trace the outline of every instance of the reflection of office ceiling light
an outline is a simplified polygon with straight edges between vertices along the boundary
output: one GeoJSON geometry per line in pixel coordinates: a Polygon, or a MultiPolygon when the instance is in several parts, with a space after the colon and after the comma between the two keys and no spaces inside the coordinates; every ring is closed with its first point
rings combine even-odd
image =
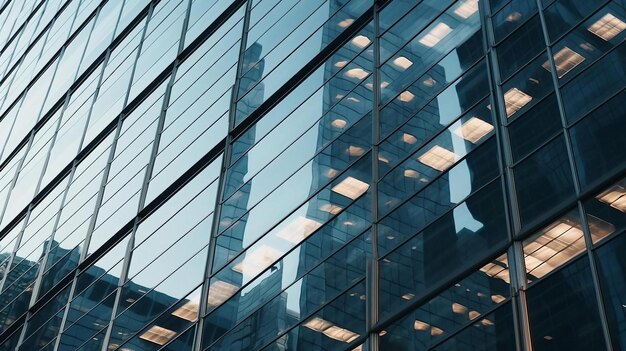
{"type": "Polygon", "coordinates": [[[461,126],[454,130],[454,133],[459,136],[472,143],[476,143],[486,135],[490,133],[494,128],[492,125],[476,117],[472,117],[461,125],[461,126]]]}
{"type": "Polygon", "coordinates": [[[406,300],[410,300],[414,298],[415,296],[415,295],[411,293],[407,293],[403,295],[402,294],[402,298],[406,300]]]}
{"type": "Polygon", "coordinates": [[[498,304],[502,302],[506,299],[504,296],[500,295],[493,295],[492,294],[491,299],[494,303],[498,304]]]}
{"type": "MultiPolygon", "coordinates": [[[[554,60],[557,71],[558,78],[561,78],[585,60],[585,58],[579,54],[568,47],[563,48],[554,54],[554,60]]],[[[548,60],[541,66],[546,70],[550,71],[550,65],[548,60]]]]}
{"type": "Polygon", "coordinates": [[[407,90],[407,91],[402,92],[398,97],[400,101],[405,102],[409,102],[413,100],[415,96],[414,94],[407,90]]]}
{"type": "Polygon", "coordinates": [[[348,101],[357,103],[361,101],[360,100],[354,97],[348,97],[347,99],[348,101]]]}
{"type": "Polygon", "coordinates": [[[231,269],[247,276],[252,276],[258,274],[271,265],[283,254],[270,246],[263,245],[251,253],[246,253],[246,257],[231,269]]]}
{"type": "Polygon", "coordinates": [[[382,81],[380,85],[381,89],[385,89],[388,85],[389,86],[390,83],[386,81],[382,81]]]}
{"type": "Polygon", "coordinates": [[[577,223],[572,223],[573,220],[561,219],[545,229],[536,236],[524,242],[523,245],[524,256],[527,273],[537,278],[541,278],[558,267],[566,263],[585,250],[585,244],[582,230],[577,223]]]}
{"type": "Polygon", "coordinates": [[[481,324],[485,326],[492,326],[495,324],[492,321],[486,318],[482,320],[481,319],[481,324]]]}
{"type": "Polygon", "coordinates": [[[303,324],[303,326],[312,330],[316,332],[322,333],[328,337],[332,339],[344,342],[349,343],[353,341],[359,337],[359,335],[351,331],[337,326],[330,322],[318,317],[314,317],[314,318],[310,320],[303,324]]]}
{"type": "Polygon", "coordinates": [[[351,78],[355,78],[361,80],[368,76],[369,74],[368,72],[360,68],[353,68],[351,69],[350,69],[344,73],[347,77],[351,78]]]}
{"type": "Polygon", "coordinates": [[[371,42],[369,38],[363,35],[359,35],[352,39],[352,43],[356,46],[360,48],[364,48],[370,44],[371,42]]]}
{"type": "Polygon", "coordinates": [[[299,216],[276,234],[277,237],[281,238],[290,242],[294,244],[298,244],[304,240],[320,227],[323,225],[319,222],[305,217],[299,216]]]}
{"type": "Polygon", "coordinates": [[[419,40],[420,43],[428,47],[433,47],[439,43],[445,37],[453,31],[446,23],[440,22],[427,33],[419,40]]]}
{"type": "Polygon", "coordinates": [[[346,66],[348,62],[346,61],[339,61],[334,64],[334,65],[339,68],[342,68],[346,66]]]}
{"type": "Polygon", "coordinates": [[[314,318],[306,322],[303,326],[317,332],[322,332],[332,326],[333,324],[323,319],[316,317],[314,317],[314,318]]]}
{"type": "Polygon", "coordinates": [[[387,158],[381,154],[378,155],[378,160],[384,163],[388,164],[390,162],[388,158],[387,158]]]}
{"type": "Polygon", "coordinates": [[[329,168],[326,172],[325,174],[327,178],[332,178],[336,176],[338,172],[338,171],[332,168],[329,168]]]}
{"type": "Polygon", "coordinates": [[[521,109],[532,100],[532,97],[528,95],[520,90],[516,88],[512,88],[505,93],[504,96],[507,117],[511,116],[521,109]]]}
{"type": "Polygon", "coordinates": [[[429,150],[418,158],[420,162],[436,170],[443,172],[454,164],[458,158],[456,154],[442,147],[435,145],[429,150]]]}
{"type": "Polygon", "coordinates": [[[404,140],[402,141],[408,144],[415,144],[417,141],[416,137],[412,135],[407,133],[403,133],[402,139],[404,140]]]}
{"type": "Polygon", "coordinates": [[[331,126],[338,129],[342,129],[346,126],[347,122],[344,119],[338,118],[331,122],[331,126]]]}
{"type": "Polygon", "coordinates": [[[354,21],[354,19],[349,18],[344,20],[343,20],[338,23],[339,26],[343,28],[346,28],[350,26],[354,21]]]}
{"type": "Polygon", "coordinates": [[[341,328],[337,326],[331,326],[322,333],[332,339],[340,341],[347,343],[350,343],[359,337],[359,335],[351,331],[344,328],[341,328]]]}
{"type": "Polygon", "coordinates": [[[431,328],[431,336],[438,336],[444,333],[444,331],[440,328],[433,326],[431,328]]]}
{"type": "Polygon", "coordinates": [[[208,296],[208,304],[212,306],[219,306],[232,296],[234,295],[238,288],[237,286],[228,283],[223,281],[217,281],[210,285],[208,296]]]}
{"type": "Polygon", "coordinates": [[[414,325],[414,329],[420,331],[424,331],[430,329],[430,325],[427,323],[423,322],[419,320],[415,320],[414,325]]]}
{"type": "Polygon", "coordinates": [[[467,312],[467,307],[466,307],[463,305],[455,302],[455,303],[452,304],[452,311],[455,313],[459,314],[463,314],[467,312]]]}
{"type": "Polygon", "coordinates": [[[171,314],[182,319],[184,319],[190,322],[195,322],[198,316],[198,308],[199,306],[198,301],[190,300],[182,306],[173,312],[171,314]]]}
{"type": "Polygon", "coordinates": [[[334,204],[329,203],[325,203],[320,206],[320,210],[327,212],[334,215],[340,212],[343,208],[334,204]]]}
{"type": "Polygon", "coordinates": [[[476,311],[473,310],[469,312],[469,316],[470,320],[473,320],[480,316],[480,313],[477,311],[476,311]]]}
{"type": "Polygon", "coordinates": [[[522,14],[518,12],[513,12],[511,13],[504,19],[508,22],[515,22],[522,18],[522,14]]]}
{"type": "Polygon", "coordinates": [[[596,199],[622,212],[626,212],[626,190],[623,186],[619,185],[614,185],[607,190],[596,196],[596,199]]]}
{"type": "Polygon", "coordinates": [[[403,56],[399,56],[393,60],[393,64],[403,70],[409,69],[408,68],[413,65],[413,62],[407,58],[403,56]]]}
{"type": "Polygon", "coordinates": [[[158,345],[164,345],[176,335],[176,332],[159,326],[155,325],[149,329],[145,332],[139,336],[140,339],[148,341],[158,345]]]}
{"type": "Polygon", "coordinates": [[[365,150],[361,147],[351,145],[351,146],[348,147],[347,151],[350,156],[359,157],[357,156],[362,156],[365,152],[365,150]]]}
{"type": "Polygon", "coordinates": [[[588,29],[591,32],[606,41],[608,41],[612,39],[623,31],[626,27],[626,23],[621,20],[610,13],[608,13],[591,25],[588,29]]]}
{"type": "Polygon", "coordinates": [[[468,19],[470,17],[478,11],[478,0],[465,0],[460,3],[454,11],[455,14],[460,17],[464,19],[468,19]]]}
{"type": "Polygon", "coordinates": [[[369,189],[369,184],[355,178],[348,176],[339,183],[332,188],[332,191],[354,200],[358,198],[369,189]]]}
{"type": "Polygon", "coordinates": [[[416,171],[412,169],[405,169],[404,172],[404,176],[408,178],[419,178],[420,174],[416,171]]]}
{"type": "Polygon", "coordinates": [[[426,79],[422,82],[426,87],[433,87],[436,83],[436,82],[433,78],[430,77],[426,79]]]}

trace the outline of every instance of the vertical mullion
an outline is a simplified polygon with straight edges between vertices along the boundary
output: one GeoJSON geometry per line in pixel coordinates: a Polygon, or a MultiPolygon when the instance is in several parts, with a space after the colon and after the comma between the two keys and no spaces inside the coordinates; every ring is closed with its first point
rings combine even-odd
{"type": "MultiPolygon", "coordinates": [[[[95,227],[98,212],[101,205],[108,178],[108,174],[115,155],[116,144],[120,134],[123,120],[123,113],[117,116],[117,124],[115,132],[115,136],[112,142],[109,159],[105,168],[102,181],[93,215],[89,226],[88,233],[81,259],[84,259],[88,251],[89,244],[88,240],[91,236],[95,227]]],[[[113,305],[110,320],[106,330],[102,345],[102,351],[107,351],[107,349],[121,296],[121,287],[125,283],[130,263],[130,253],[133,246],[133,238],[137,225],[137,220],[135,216],[133,228],[130,234],[130,239],[127,245],[123,264],[113,305]]],[[[147,32],[152,14],[154,10],[154,3],[151,3],[150,7],[146,16],[146,21],[143,28],[141,40],[138,46],[130,76],[129,83],[125,94],[123,106],[126,107],[136,68],[147,32]]]]}
{"type": "MultiPolygon", "coordinates": [[[[176,77],[179,62],[178,58],[174,63],[170,78],[165,90],[158,122],[154,138],[153,138],[151,154],[146,168],[138,206],[138,211],[141,211],[145,206],[149,183],[150,183],[159,149],[161,136],[165,123],[166,115],[170,100],[171,94],[176,77]]],[[[180,54],[184,48],[184,42],[192,6],[193,0],[187,0],[188,3],[186,13],[182,27],[177,54],[180,54]]]]}
{"type": "Polygon", "coordinates": [[[381,79],[380,74],[380,29],[379,16],[380,4],[375,2],[373,8],[374,37],[372,45],[374,49],[373,68],[373,83],[375,88],[371,90],[373,95],[372,108],[372,128],[371,183],[372,195],[371,204],[372,228],[370,232],[372,249],[372,255],[368,261],[366,267],[366,285],[368,290],[366,295],[367,299],[366,310],[366,327],[369,334],[369,351],[377,351],[380,349],[380,343],[379,334],[373,330],[373,326],[379,321],[379,292],[380,274],[378,260],[378,223],[379,219],[378,206],[378,184],[380,176],[379,171],[379,163],[378,159],[380,144],[380,99],[381,101],[380,83],[381,79]]]}
{"type": "Polygon", "coordinates": [[[226,174],[232,153],[232,143],[233,139],[232,130],[234,128],[237,109],[237,105],[238,93],[241,80],[241,75],[243,68],[243,60],[247,45],[247,41],[250,19],[252,8],[252,0],[247,0],[245,4],[245,12],[243,17],[242,34],[240,41],[240,48],[234,82],[231,93],[231,98],[229,107],[228,124],[229,130],[225,140],[224,150],[222,156],[222,164],[220,168],[220,172],[216,199],[214,204],[213,221],[211,229],[210,238],[204,276],[200,299],[196,334],[194,340],[192,350],[197,351],[202,350],[202,345],[204,322],[204,317],[207,308],[206,303],[208,297],[210,280],[216,248],[216,239],[219,227],[219,221],[221,210],[221,203],[223,198],[226,179],[226,174]]]}
{"type": "Polygon", "coordinates": [[[515,180],[512,166],[513,162],[507,125],[507,121],[498,60],[495,44],[495,37],[493,25],[493,17],[489,1],[479,1],[481,16],[481,25],[483,29],[483,39],[486,51],[486,59],[488,64],[487,71],[489,78],[491,106],[495,106],[492,113],[494,118],[495,132],[497,143],[499,165],[502,173],[500,182],[503,188],[505,213],[510,246],[507,252],[509,266],[511,298],[513,313],[513,322],[517,348],[521,350],[532,351],[533,347],[531,342],[530,329],[526,297],[526,283],[523,252],[521,242],[515,240],[515,234],[521,230],[521,223],[515,188],[515,180]]]}

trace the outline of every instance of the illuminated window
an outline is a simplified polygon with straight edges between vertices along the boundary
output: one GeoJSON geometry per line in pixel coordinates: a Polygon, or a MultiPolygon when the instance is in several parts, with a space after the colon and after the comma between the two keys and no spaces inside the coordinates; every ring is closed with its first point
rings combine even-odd
{"type": "Polygon", "coordinates": [[[541,278],[555,269],[569,261],[585,250],[585,244],[583,232],[578,221],[572,214],[563,217],[544,229],[539,233],[533,237],[524,241],[523,247],[526,270],[530,280],[533,278],[541,278]]]}
{"type": "Polygon", "coordinates": [[[486,135],[490,133],[494,128],[492,125],[476,117],[472,117],[461,125],[461,126],[454,130],[454,133],[459,136],[472,143],[476,143],[486,135]]]}
{"type": "MultiPolygon", "coordinates": [[[[554,60],[557,71],[558,78],[561,78],[568,73],[585,60],[583,56],[579,54],[575,51],[566,46],[554,54],[554,60]]],[[[542,65],[546,70],[550,71],[550,65],[548,60],[542,65]]]]}
{"type": "Polygon", "coordinates": [[[355,178],[348,176],[338,184],[333,187],[332,191],[354,200],[355,200],[359,197],[369,189],[369,184],[355,178]]]}
{"type": "Polygon", "coordinates": [[[404,102],[409,102],[413,100],[415,96],[414,94],[407,90],[407,91],[402,92],[399,96],[399,100],[403,101],[404,102]]]}
{"type": "Polygon", "coordinates": [[[508,254],[504,253],[493,261],[487,264],[480,268],[480,271],[492,278],[499,279],[509,284],[510,284],[509,270],[508,267],[507,255],[508,254]]]}
{"type": "Polygon", "coordinates": [[[237,286],[227,283],[223,281],[217,281],[210,285],[208,296],[208,304],[212,306],[218,306],[225,302],[229,298],[238,290],[237,286]]]}
{"type": "Polygon", "coordinates": [[[418,158],[420,162],[436,170],[443,172],[453,165],[458,160],[458,156],[455,153],[437,145],[435,145],[429,150],[418,158]]]}
{"type": "Polygon", "coordinates": [[[354,21],[354,19],[349,18],[344,20],[343,20],[338,23],[339,26],[343,28],[346,28],[350,26],[354,21]]]}
{"type": "Polygon", "coordinates": [[[400,56],[393,60],[393,64],[403,70],[406,70],[414,63],[407,58],[403,56],[400,56]]]}
{"type": "Polygon", "coordinates": [[[275,235],[278,237],[288,241],[294,244],[297,244],[301,242],[309,236],[320,227],[321,227],[322,223],[311,219],[300,216],[298,217],[279,232],[275,235]]]}
{"type": "Polygon", "coordinates": [[[521,109],[532,100],[532,97],[528,95],[520,90],[516,88],[512,88],[504,94],[507,118],[511,116],[521,109]]]}
{"type": "Polygon", "coordinates": [[[192,299],[186,303],[181,307],[173,312],[172,311],[172,315],[188,321],[193,323],[197,319],[198,315],[198,309],[199,305],[197,300],[192,299]]]}
{"type": "Polygon", "coordinates": [[[271,265],[283,254],[270,246],[263,245],[251,253],[246,253],[246,257],[239,263],[232,268],[235,271],[248,276],[252,276],[258,274],[271,265]]]}
{"type": "Polygon", "coordinates": [[[453,31],[446,23],[440,22],[420,39],[419,40],[420,43],[428,47],[433,47],[439,43],[445,37],[453,31]]]}
{"type": "Polygon", "coordinates": [[[332,339],[347,343],[350,343],[359,337],[359,335],[347,329],[339,327],[330,322],[320,318],[315,317],[305,323],[304,322],[304,327],[308,328],[312,330],[323,334],[332,339]]]}
{"type": "Polygon", "coordinates": [[[621,20],[610,13],[608,13],[591,25],[588,29],[591,32],[606,41],[608,41],[612,39],[623,31],[626,27],[626,23],[621,20]]]}
{"type": "Polygon", "coordinates": [[[596,196],[596,199],[622,212],[626,213],[626,190],[621,184],[616,184],[600,194],[596,196]]]}
{"type": "Polygon", "coordinates": [[[478,11],[478,0],[463,0],[465,1],[461,1],[454,11],[455,14],[460,17],[464,19],[467,19],[473,15],[478,11]]]}
{"type": "Polygon", "coordinates": [[[368,72],[360,68],[352,68],[344,73],[347,77],[351,78],[355,78],[361,80],[367,77],[369,74],[368,72]]]}
{"type": "Polygon", "coordinates": [[[369,38],[365,36],[361,35],[359,35],[352,39],[352,43],[356,46],[360,48],[364,48],[370,44],[371,42],[369,38]]]}
{"type": "Polygon", "coordinates": [[[148,341],[158,345],[164,345],[176,335],[176,332],[159,326],[155,325],[148,330],[140,336],[140,339],[148,341]]]}
{"type": "Polygon", "coordinates": [[[404,140],[402,141],[408,144],[414,144],[417,142],[417,138],[416,137],[412,135],[407,133],[403,133],[402,139],[404,140]]]}

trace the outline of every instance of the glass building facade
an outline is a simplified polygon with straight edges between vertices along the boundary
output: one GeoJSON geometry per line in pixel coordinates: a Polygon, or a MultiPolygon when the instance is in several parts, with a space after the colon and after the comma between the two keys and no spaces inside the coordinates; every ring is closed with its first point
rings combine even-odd
{"type": "Polygon", "coordinates": [[[626,0],[0,0],[0,350],[236,351],[589,350],[626,350],[626,0]]]}

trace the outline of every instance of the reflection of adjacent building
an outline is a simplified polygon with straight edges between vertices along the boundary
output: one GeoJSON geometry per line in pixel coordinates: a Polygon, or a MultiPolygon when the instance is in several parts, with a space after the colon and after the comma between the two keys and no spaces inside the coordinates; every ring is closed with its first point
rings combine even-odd
{"type": "MultiPolygon", "coordinates": [[[[198,301],[183,300],[177,304],[183,307],[168,311],[166,316],[158,318],[156,323],[148,324],[156,315],[176,303],[179,299],[129,281],[128,286],[129,295],[135,297],[130,313],[124,313],[117,318],[116,323],[122,330],[137,331],[148,325],[152,327],[142,331],[125,346],[129,349],[138,350],[156,349],[170,340],[188,325],[197,318],[198,301]]],[[[119,277],[107,273],[100,267],[94,266],[82,273],[80,282],[96,282],[84,290],[71,304],[72,308],[68,317],[68,321],[63,333],[61,347],[79,346],[87,336],[95,334],[109,323],[113,311],[115,294],[109,294],[118,288],[119,277]]],[[[26,311],[31,297],[31,293],[22,294],[0,313],[0,317],[4,325],[9,325],[26,311]]],[[[45,309],[51,313],[50,317],[56,320],[56,325],[60,324],[69,296],[69,289],[64,289],[52,304],[45,305],[45,309]]],[[[57,256],[66,256],[68,269],[57,268],[56,274],[64,276],[78,263],[79,253],[77,249],[73,250],[58,249],[53,251],[57,256]]],[[[57,328],[46,327],[35,331],[29,338],[44,344],[54,339],[59,332],[57,328]]],[[[18,284],[9,287],[3,294],[3,301],[11,300],[21,292],[28,291],[28,287],[18,284]]],[[[22,260],[13,270],[25,271],[29,274],[36,275],[38,268],[30,269],[41,263],[22,260]]],[[[81,350],[100,350],[100,345],[88,345],[81,346],[81,350]]],[[[41,291],[45,293],[49,287],[42,281],[41,291]]],[[[30,279],[21,279],[25,281],[35,281],[35,275],[30,279]]],[[[47,322],[41,319],[38,323],[47,322]]],[[[55,257],[48,258],[56,261],[55,257]]]]}
{"type": "MultiPolygon", "coordinates": [[[[417,159],[419,166],[436,176],[451,169],[460,156],[454,154],[464,155],[470,142],[463,134],[464,141],[445,129],[463,111],[467,111],[490,92],[482,83],[483,79],[474,79],[471,74],[484,74],[483,70],[473,70],[453,85],[453,89],[427,103],[433,96],[433,90],[442,91],[442,84],[450,83],[449,77],[472,66],[476,60],[476,55],[468,55],[476,43],[480,44],[480,31],[478,31],[456,50],[456,65],[453,59],[428,69],[428,75],[412,74],[411,69],[417,68],[420,73],[429,64],[416,54],[417,50],[403,52],[387,69],[391,70],[395,65],[402,74],[392,78],[394,86],[408,86],[389,106],[400,116],[412,116],[405,126],[402,140],[389,142],[383,156],[390,160],[403,160],[409,153],[414,151],[418,140],[423,143],[443,131],[435,140],[437,145],[426,146],[417,159]],[[454,155],[447,161],[446,155],[454,155]]],[[[497,230],[494,226],[500,223],[489,218],[490,212],[480,198],[471,198],[419,233],[421,239],[413,241],[394,253],[393,260],[384,260],[381,264],[393,264],[395,277],[381,276],[381,288],[386,296],[394,296],[399,302],[413,299],[416,287],[418,295],[437,288],[445,278],[441,276],[461,273],[460,268],[469,265],[463,258],[468,257],[467,250],[473,247],[490,247],[492,239],[487,236],[497,230]],[[400,286],[402,281],[407,281],[406,286],[400,286]],[[403,280],[396,277],[408,277],[403,280]]],[[[428,213],[436,208],[450,208],[471,190],[475,190],[472,178],[482,166],[480,159],[469,157],[462,166],[456,167],[454,178],[450,174],[448,180],[435,182],[428,173],[411,170],[404,173],[404,179],[384,183],[391,188],[388,194],[398,194],[399,199],[405,199],[419,187],[406,183],[420,181],[431,187],[437,188],[428,194],[437,194],[436,198],[432,197],[415,199],[412,206],[402,206],[394,216],[398,221],[396,227],[403,239],[413,235],[415,208],[428,213]],[[459,189],[459,182],[465,179],[468,189],[459,189]]],[[[439,314],[437,308],[431,308],[428,327],[429,339],[460,327],[444,313],[439,314]]],[[[472,291],[482,286],[491,288],[504,282],[485,274],[464,289],[472,291]]],[[[481,310],[471,300],[466,302],[454,301],[439,301],[441,311],[448,311],[453,304],[460,310],[481,310]]],[[[416,338],[427,325],[417,325],[407,332],[406,339],[416,338]]],[[[397,235],[389,233],[383,236],[379,236],[379,240],[395,240],[397,235]]],[[[392,98],[383,92],[383,98],[392,98]]],[[[400,351],[403,345],[396,345],[400,351]]],[[[442,213],[439,209],[434,213],[442,213]]],[[[431,215],[425,217],[438,217],[431,215]]]]}
{"type": "MultiPolygon", "coordinates": [[[[339,63],[349,62],[354,55],[374,39],[361,32],[357,37],[332,56],[324,65],[324,81],[330,82],[324,86],[321,111],[330,111],[321,118],[317,125],[317,142],[316,149],[321,152],[313,159],[311,175],[311,194],[323,187],[340,172],[345,170],[360,157],[365,157],[371,145],[371,110],[373,106],[373,94],[371,85],[361,84],[352,90],[355,85],[354,78],[346,74],[344,68],[356,67],[366,72],[373,72],[372,56],[367,52],[360,53],[347,67],[339,63]],[[359,130],[365,131],[362,135],[359,130]]],[[[332,349],[337,340],[347,343],[356,337],[353,331],[360,330],[364,322],[364,315],[347,308],[339,313],[331,308],[318,313],[301,329],[297,340],[292,341],[288,350],[332,349]],[[340,336],[332,334],[334,329],[342,331],[340,336]]],[[[340,294],[345,284],[337,274],[337,268],[328,263],[319,273],[304,275],[299,300],[299,310],[309,313],[320,306],[320,302],[325,303],[329,302],[340,294]]],[[[334,182],[334,187],[321,190],[309,204],[307,211],[307,219],[323,223],[330,217],[342,211],[361,213],[352,208],[343,208],[342,204],[350,192],[340,191],[341,185],[352,186],[368,179],[360,180],[358,175],[353,174],[342,183],[334,182]]],[[[352,223],[335,223],[331,221],[321,228],[324,232],[325,240],[306,240],[299,247],[300,262],[314,262],[332,247],[338,247],[343,244],[346,237],[346,227],[352,223]]],[[[342,29],[343,24],[330,21],[324,27],[322,47],[326,46],[342,29]]],[[[354,18],[359,11],[350,7],[359,5],[349,4],[338,11],[342,14],[337,18],[354,18]]],[[[337,0],[330,2],[330,12],[337,11],[345,2],[337,0]]],[[[359,258],[344,257],[346,267],[360,265],[350,261],[359,258]]],[[[305,263],[298,266],[298,274],[304,274],[305,263]]],[[[358,191],[352,200],[356,200],[362,193],[358,191]]],[[[370,221],[367,217],[360,221],[370,221]]]]}

